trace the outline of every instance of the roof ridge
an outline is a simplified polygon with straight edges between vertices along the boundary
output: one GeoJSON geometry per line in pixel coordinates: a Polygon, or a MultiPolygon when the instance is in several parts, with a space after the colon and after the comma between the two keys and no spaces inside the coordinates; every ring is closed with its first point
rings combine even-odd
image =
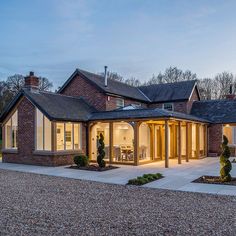
{"type": "Polygon", "coordinates": [[[82,100],[80,99],[84,100],[82,96],[76,97],[78,96],[71,96],[57,93],[53,92],[45,91],[39,91],[39,93],[44,93],[53,95],[58,96],[66,97],[71,98],[78,99],[82,100]]]}
{"type": "MultiPolygon", "coordinates": [[[[132,85],[130,85],[122,81],[115,80],[108,78],[108,80],[113,81],[117,82],[115,83],[120,83],[133,88],[139,88],[132,85]]],[[[102,77],[100,78],[104,78],[104,76],[102,76],[102,75],[91,72],[84,70],[82,70],[78,68],[76,69],[79,70],[82,74],[83,72],[87,73],[97,76],[102,77]]]]}
{"type": "Polygon", "coordinates": [[[168,85],[179,84],[180,83],[195,82],[196,84],[197,80],[196,79],[194,80],[188,80],[180,81],[165,83],[161,83],[157,84],[156,82],[156,84],[144,85],[137,87],[139,88],[153,86],[168,85]]]}

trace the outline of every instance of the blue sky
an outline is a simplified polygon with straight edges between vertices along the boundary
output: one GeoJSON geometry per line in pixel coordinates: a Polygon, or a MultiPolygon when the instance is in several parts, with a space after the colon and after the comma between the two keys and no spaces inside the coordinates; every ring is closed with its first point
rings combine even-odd
{"type": "Polygon", "coordinates": [[[38,75],[47,77],[54,82],[55,88],[63,83],[77,67],[94,72],[102,72],[104,65],[108,65],[109,70],[117,72],[127,78],[133,76],[143,81],[169,66],[176,66],[182,69],[189,69],[198,74],[199,77],[208,77],[223,71],[230,71],[236,74],[236,0],[121,0],[7,0],[0,0],[0,80],[15,73],[26,74],[32,69],[38,75]]]}

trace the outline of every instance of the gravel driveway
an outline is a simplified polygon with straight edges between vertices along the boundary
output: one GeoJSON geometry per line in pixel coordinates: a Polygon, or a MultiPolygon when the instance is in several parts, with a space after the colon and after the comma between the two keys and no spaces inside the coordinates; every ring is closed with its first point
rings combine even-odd
{"type": "Polygon", "coordinates": [[[0,201],[0,235],[118,235],[211,235],[236,235],[236,197],[220,196],[196,193],[180,192],[175,191],[116,185],[62,178],[10,171],[0,170],[0,190],[1,194],[0,201]]]}

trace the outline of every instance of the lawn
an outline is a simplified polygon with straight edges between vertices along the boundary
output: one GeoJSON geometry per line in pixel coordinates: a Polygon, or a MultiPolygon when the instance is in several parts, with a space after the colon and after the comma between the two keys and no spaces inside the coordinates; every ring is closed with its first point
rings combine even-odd
{"type": "Polygon", "coordinates": [[[10,171],[0,170],[0,190],[1,194],[0,201],[0,229],[1,235],[235,235],[235,227],[236,197],[220,196],[207,194],[193,193],[154,189],[150,189],[142,187],[107,184],[56,177],[10,171]]]}

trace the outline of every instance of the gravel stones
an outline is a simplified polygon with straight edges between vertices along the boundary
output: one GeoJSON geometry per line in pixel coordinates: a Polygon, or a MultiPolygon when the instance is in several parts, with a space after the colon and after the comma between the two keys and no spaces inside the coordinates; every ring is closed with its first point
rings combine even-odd
{"type": "Polygon", "coordinates": [[[125,186],[64,178],[2,170],[0,170],[0,191],[1,195],[0,200],[0,235],[112,235],[222,235],[235,235],[236,231],[236,220],[235,216],[236,208],[236,197],[196,193],[154,189],[132,186],[125,186]]]}

